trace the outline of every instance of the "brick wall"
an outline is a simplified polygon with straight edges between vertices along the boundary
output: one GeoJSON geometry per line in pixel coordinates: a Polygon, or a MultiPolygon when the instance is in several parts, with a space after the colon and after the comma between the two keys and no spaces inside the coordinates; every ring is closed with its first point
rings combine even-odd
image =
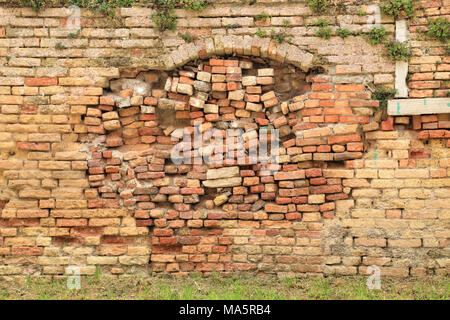
{"type": "MultiPolygon", "coordinates": [[[[252,6],[218,1],[200,14],[177,9],[178,30],[159,34],[148,17],[152,8],[121,8],[116,23],[82,10],[81,30],[75,37],[67,27],[67,11],[58,7],[37,13],[25,8],[0,8],[0,108],[0,276],[41,275],[62,276],[69,266],[81,266],[81,274],[93,274],[97,266],[108,275],[226,271],[247,271],[282,275],[365,274],[367,265],[380,265],[382,275],[404,276],[448,273],[450,139],[449,114],[389,117],[370,96],[376,85],[394,86],[395,65],[383,55],[383,45],[371,46],[363,36],[317,38],[314,23],[317,19],[302,1],[257,2],[252,6]],[[234,160],[227,164],[175,163],[170,156],[180,137],[193,135],[196,129],[207,135],[214,129],[222,136],[232,135],[224,147],[191,146],[183,150],[186,159],[234,154],[234,160]],[[251,148],[273,140],[273,128],[280,131],[278,162],[270,164],[253,163],[248,155],[251,148]],[[286,33],[292,35],[292,43],[280,43],[256,36],[257,28],[281,31],[284,19],[290,20],[286,33]],[[188,44],[177,33],[188,31],[197,38],[188,44]],[[254,17],[264,12],[272,17],[264,21],[255,21],[254,17]]],[[[447,56],[442,55],[444,44],[414,41],[410,66],[412,99],[426,91],[414,84],[426,72],[428,58],[418,51],[430,45],[445,69],[447,56]]],[[[344,8],[327,13],[333,29],[341,26],[354,31],[368,32],[367,17],[357,13],[371,3],[343,2],[344,8]]],[[[445,15],[449,5],[440,1],[424,1],[430,15],[445,15]]],[[[444,68],[432,74],[439,83],[434,95],[446,96],[444,68]]],[[[394,36],[394,19],[381,18],[390,38],[394,36]]]]}

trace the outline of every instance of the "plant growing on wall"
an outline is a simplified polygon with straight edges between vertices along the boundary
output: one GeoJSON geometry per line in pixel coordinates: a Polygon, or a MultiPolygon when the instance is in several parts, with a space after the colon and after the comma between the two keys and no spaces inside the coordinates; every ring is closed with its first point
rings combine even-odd
{"type": "Polygon", "coordinates": [[[115,12],[117,8],[125,7],[129,7],[140,1],[138,0],[60,0],[62,1],[54,0],[18,0],[18,5],[25,7],[30,7],[37,12],[47,7],[51,7],[57,4],[67,5],[68,6],[73,5],[91,10],[95,12],[103,14],[109,17],[115,17],[115,12]]]}
{"type": "MultiPolygon", "coordinates": [[[[141,0],[60,0],[17,0],[20,6],[30,7],[37,12],[46,7],[50,7],[56,3],[67,5],[73,5],[91,10],[91,11],[103,14],[111,18],[115,17],[116,9],[123,7],[131,7],[129,6],[140,4],[141,0]]],[[[194,11],[201,11],[211,4],[205,0],[146,0],[143,2],[153,3],[156,11],[151,17],[155,23],[157,28],[162,31],[167,30],[171,30],[175,29],[177,17],[174,11],[175,7],[183,8],[194,11]]]]}
{"type": "Polygon", "coordinates": [[[366,12],[361,8],[357,11],[357,15],[360,16],[365,16],[366,14],[366,12]]]}
{"type": "Polygon", "coordinates": [[[315,22],[315,26],[318,26],[319,28],[317,32],[316,31],[316,36],[326,39],[330,39],[332,34],[332,30],[330,26],[329,28],[329,22],[323,19],[319,19],[319,20],[315,22]]]}
{"type": "Polygon", "coordinates": [[[178,33],[179,36],[185,41],[189,43],[193,42],[194,40],[199,39],[195,36],[191,35],[190,31],[185,33],[178,33]]]}
{"type": "Polygon", "coordinates": [[[449,41],[450,35],[450,22],[448,18],[440,17],[439,18],[433,19],[428,20],[427,26],[428,30],[424,31],[426,36],[432,39],[437,40],[438,40],[445,43],[449,41]]]}
{"type": "Polygon", "coordinates": [[[349,36],[353,35],[353,32],[346,28],[338,28],[336,31],[336,35],[342,38],[345,38],[349,36]]]}
{"type": "Polygon", "coordinates": [[[259,28],[258,29],[256,33],[257,36],[261,38],[263,38],[267,37],[267,33],[266,31],[259,28]]]}
{"type": "Polygon", "coordinates": [[[314,13],[321,13],[325,11],[329,6],[330,4],[330,0],[307,0],[307,2],[309,6],[314,13]]]}
{"type": "Polygon", "coordinates": [[[372,94],[372,100],[378,100],[380,103],[380,108],[382,109],[386,109],[387,107],[387,101],[390,99],[394,98],[398,91],[392,88],[387,89],[383,87],[378,87],[372,94]]]}
{"type": "Polygon", "coordinates": [[[413,1],[414,0],[383,0],[383,1],[380,5],[381,10],[383,14],[397,18],[400,17],[408,18],[412,18],[414,15],[415,7],[413,1]]]}
{"type": "Polygon", "coordinates": [[[50,5],[52,1],[48,0],[19,0],[19,5],[25,7],[29,7],[33,9],[33,10],[37,12],[39,11],[43,8],[50,5]]]}
{"type": "Polygon", "coordinates": [[[155,24],[155,28],[159,29],[161,31],[170,30],[174,30],[176,26],[177,17],[174,11],[175,6],[179,3],[175,0],[153,0],[156,7],[156,11],[152,14],[151,18],[155,24]]]}
{"type": "Polygon", "coordinates": [[[196,11],[203,11],[207,7],[210,5],[208,1],[202,0],[181,0],[181,6],[189,10],[196,11]]]}
{"type": "Polygon", "coordinates": [[[269,18],[271,18],[271,15],[266,14],[268,13],[263,12],[263,13],[255,15],[254,19],[256,20],[254,21],[264,21],[268,19],[269,18]]]}
{"type": "Polygon", "coordinates": [[[63,44],[61,42],[57,42],[54,47],[56,50],[63,50],[68,48],[63,44]]]}
{"type": "Polygon", "coordinates": [[[161,31],[170,30],[174,30],[176,26],[177,21],[177,17],[174,10],[176,7],[185,8],[189,10],[196,11],[200,11],[204,10],[208,5],[209,7],[209,2],[205,0],[152,0],[155,6],[156,11],[152,14],[151,18],[155,23],[155,27],[161,31]]]}
{"type": "Polygon", "coordinates": [[[73,5],[91,10],[95,12],[103,14],[112,18],[115,17],[115,12],[117,8],[124,7],[128,7],[132,5],[137,1],[135,0],[64,0],[64,4],[73,5]]]}
{"type": "Polygon", "coordinates": [[[372,45],[375,45],[384,42],[386,39],[386,31],[384,27],[382,26],[379,28],[372,28],[370,32],[368,33],[367,37],[370,41],[372,45]]]}
{"type": "Polygon", "coordinates": [[[391,41],[386,44],[386,53],[385,55],[394,61],[408,61],[409,57],[411,56],[411,52],[407,41],[403,42],[395,41],[391,41]]]}
{"type": "Polygon", "coordinates": [[[271,31],[270,37],[277,43],[282,43],[285,41],[289,43],[293,42],[292,41],[292,36],[288,36],[285,30],[284,30],[280,32],[276,32],[273,28],[271,31]]]}
{"type": "Polygon", "coordinates": [[[283,21],[283,27],[278,32],[274,29],[272,28],[268,34],[266,30],[259,29],[257,30],[256,35],[262,38],[266,38],[269,37],[275,41],[277,43],[281,43],[285,42],[292,43],[292,36],[287,34],[287,27],[289,26],[290,22],[290,21],[286,19],[284,20],[283,21]]]}

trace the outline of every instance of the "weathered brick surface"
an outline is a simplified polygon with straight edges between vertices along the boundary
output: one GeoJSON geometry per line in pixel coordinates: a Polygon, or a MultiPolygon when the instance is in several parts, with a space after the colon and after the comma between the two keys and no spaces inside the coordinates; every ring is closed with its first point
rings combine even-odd
{"type": "MultiPolygon", "coordinates": [[[[83,274],[93,274],[97,265],[107,274],[116,275],[141,272],[166,272],[175,274],[243,271],[289,275],[296,273],[362,275],[370,265],[380,265],[383,275],[401,276],[448,273],[450,158],[450,121],[449,114],[383,118],[377,101],[371,100],[372,84],[393,87],[395,66],[362,36],[324,40],[316,37],[314,23],[317,19],[303,1],[281,1],[245,6],[223,0],[199,14],[178,10],[178,32],[190,32],[196,40],[187,44],[173,33],[158,33],[150,18],[152,8],[121,8],[122,27],[110,27],[107,20],[83,11],[81,30],[74,39],[65,28],[66,12],[55,7],[36,14],[33,10],[0,8],[0,54],[4,59],[0,80],[0,276],[33,274],[62,275],[70,264],[81,266],[83,274]],[[183,156],[190,159],[231,157],[226,165],[211,163],[174,164],[170,155],[181,136],[194,136],[194,121],[202,124],[197,128],[206,135],[216,129],[219,136],[231,136],[223,145],[181,146],[183,156]],[[278,163],[263,165],[252,160],[248,151],[272,139],[262,134],[276,128],[280,134],[278,163]],[[292,35],[292,43],[280,43],[254,35],[258,29],[280,28],[288,18],[287,34],[292,35]],[[255,16],[264,12],[271,16],[265,21],[255,21],[255,16]],[[56,49],[58,42],[68,49],[56,49]]],[[[410,97],[445,97],[448,93],[448,59],[441,44],[418,39],[416,30],[426,23],[426,17],[448,16],[449,1],[421,1],[426,8],[411,25],[413,57],[410,62],[410,97]]],[[[366,21],[352,1],[343,1],[347,11],[328,18],[332,26],[367,32],[366,21]]],[[[394,19],[382,17],[389,37],[393,37],[394,19]]]]}

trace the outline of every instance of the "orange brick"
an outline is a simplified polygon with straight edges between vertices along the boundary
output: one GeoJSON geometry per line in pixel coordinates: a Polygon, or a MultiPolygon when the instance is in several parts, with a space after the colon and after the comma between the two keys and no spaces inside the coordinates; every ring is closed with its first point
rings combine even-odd
{"type": "Polygon", "coordinates": [[[337,91],[342,92],[349,92],[360,91],[364,91],[365,87],[363,84],[352,84],[348,85],[337,85],[336,87],[337,91]]]}

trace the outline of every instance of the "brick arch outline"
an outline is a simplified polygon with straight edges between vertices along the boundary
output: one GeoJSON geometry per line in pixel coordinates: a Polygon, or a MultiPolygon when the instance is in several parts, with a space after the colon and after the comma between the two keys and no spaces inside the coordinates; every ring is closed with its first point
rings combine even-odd
{"type": "Polygon", "coordinates": [[[170,52],[162,55],[155,61],[139,64],[140,67],[150,70],[164,70],[168,71],[173,70],[186,64],[191,61],[198,59],[206,59],[213,56],[234,55],[252,56],[271,59],[283,63],[287,63],[299,68],[305,72],[316,66],[321,66],[317,62],[322,60],[317,56],[292,44],[284,43],[278,43],[269,38],[262,38],[256,35],[252,36],[248,35],[241,36],[231,35],[222,36],[218,36],[202,38],[194,42],[182,44],[170,52]]]}

